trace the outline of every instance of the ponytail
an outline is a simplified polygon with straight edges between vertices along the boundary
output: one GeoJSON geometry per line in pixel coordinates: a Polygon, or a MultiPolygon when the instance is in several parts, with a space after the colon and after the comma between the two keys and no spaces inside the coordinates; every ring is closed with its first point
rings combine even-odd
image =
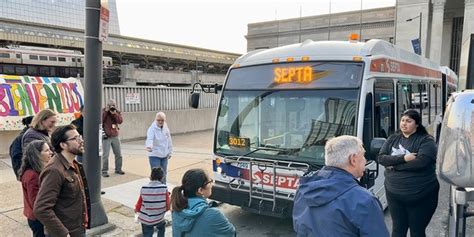
{"type": "Polygon", "coordinates": [[[181,186],[177,186],[172,190],[171,199],[171,206],[173,211],[179,212],[188,207],[188,198],[196,197],[196,192],[197,194],[198,189],[204,187],[207,183],[209,179],[205,171],[201,169],[193,169],[186,171],[183,177],[181,186]]]}
{"type": "Polygon", "coordinates": [[[173,211],[175,211],[179,212],[188,207],[187,203],[188,199],[184,196],[182,190],[182,186],[175,186],[177,187],[173,188],[171,195],[171,206],[173,211]]]}

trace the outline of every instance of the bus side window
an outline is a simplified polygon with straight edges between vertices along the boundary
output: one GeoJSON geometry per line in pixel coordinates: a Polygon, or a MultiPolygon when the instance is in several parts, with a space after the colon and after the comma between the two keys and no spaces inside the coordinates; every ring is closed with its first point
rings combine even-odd
{"type": "Polygon", "coordinates": [[[395,102],[394,91],[394,86],[392,81],[376,81],[374,87],[374,101],[375,107],[374,116],[374,137],[381,137],[386,138],[395,132],[395,114],[394,106],[395,102]]]}
{"type": "Polygon", "coordinates": [[[411,85],[403,84],[402,85],[401,83],[397,85],[397,93],[398,101],[397,106],[398,114],[397,119],[400,119],[402,113],[408,109],[412,107],[411,102],[411,92],[410,94],[411,89],[411,85]]]}

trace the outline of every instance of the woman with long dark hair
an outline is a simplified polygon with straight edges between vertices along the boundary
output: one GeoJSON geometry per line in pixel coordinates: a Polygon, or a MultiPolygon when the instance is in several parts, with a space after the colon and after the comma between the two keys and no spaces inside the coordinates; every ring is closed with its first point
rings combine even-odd
{"type": "Polygon", "coordinates": [[[27,217],[28,223],[33,233],[33,237],[40,237],[44,236],[44,227],[42,223],[36,219],[33,213],[33,208],[40,185],[39,175],[43,169],[43,168],[50,160],[53,154],[47,142],[43,140],[37,140],[29,143],[25,148],[19,173],[20,179],[22,183],[24,206],[23,214],[27,217]]]}
{"type": "Polygon", "coordinates": [[[172,223],[173,237],[203,237],[201,236],[212,237],[216,236],[225,237],[230,237],[235,236],[235,228],[217,208],[210,207],[206,199],[211,196],[213,180],[209,178],[206,172],[201,169],[191,169],[184,174],[181,185],[174,188],[171,195],[172,219],[172,223]]]}
{"type": "Polygon", "coordinates": [[[437,207],[438,201],[439,184],[435,172],[437,148],[436,144],[432,136],[428,134],[421,122],[422,119],[418,111],[412,109],[404,112],[401,117],[400,122],[400,131],[390,136],[381,149],[378,158],[381,165],[385,166],[385,185],[388,207],[393,221],[392,237],[404,237],[410,228],[410,237],[426,237],[425,230],[431,219],[437,207]]]}

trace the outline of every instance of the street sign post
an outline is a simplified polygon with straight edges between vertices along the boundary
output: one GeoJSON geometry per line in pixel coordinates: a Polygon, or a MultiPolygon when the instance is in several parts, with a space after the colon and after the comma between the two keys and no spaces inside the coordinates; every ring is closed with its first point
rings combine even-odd
{"type": "Polygon", "coordinates": [[[99,41],[104,42],[102,41],[107,41],[109,24],[109,17],[108,0],[101,0],[100,14],[99,33],[99,41]]]}

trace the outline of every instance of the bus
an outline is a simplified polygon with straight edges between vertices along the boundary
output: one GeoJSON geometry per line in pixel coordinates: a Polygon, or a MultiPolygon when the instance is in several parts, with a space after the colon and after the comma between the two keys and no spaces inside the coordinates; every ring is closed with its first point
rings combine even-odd
{"type": "MultiPolygon", "coordinates": [[[[26,46],[9,46],[6,48],[0,48],[0,74],[26,76],[55,77],[66,78],[71,77],[84,78],[84,67],[85,65],[84,56],[80,51],[72,50],[26,46]]],[[[111,57],[103,57],[103,75],[106,83],[111,80],[109,75],[113,74],[117,77],[116,73],[112,72],[113,65],[111,57]]]]}
{"type": "Polygon", "coordinates": [[[450,69],[442,68],[434,62],[384,41],[372,39],[366,42],[344,41],[325,41],[315,42],[308,40],[302,43],[269,49],[252,51],[238,58],[228,71],[221,93],[215,125],[213,151],[213,169],[215,184],[213,188],[211,199],[236,206],[261,214],[287,218],[292,215],[293,201],[298,184],[299,177],[308,172],[320,169],[324,164],[324,147],[327,140],[335,136],[350,135],[360,137],[366,149],[367,170],[360,182],[379,199],[383,207],[387,206],[384,185],[383,167],[379,166],[376,157],[386,138],[398,130],[400,116],[406,109],[418,109],[422,115],[422,122],[434,136],[441,122],[440,118],[449,88],[456,91],[457,77],[450,69]],[[419,98],[426,98],[426,106],[420,106],[419,98]]]}

